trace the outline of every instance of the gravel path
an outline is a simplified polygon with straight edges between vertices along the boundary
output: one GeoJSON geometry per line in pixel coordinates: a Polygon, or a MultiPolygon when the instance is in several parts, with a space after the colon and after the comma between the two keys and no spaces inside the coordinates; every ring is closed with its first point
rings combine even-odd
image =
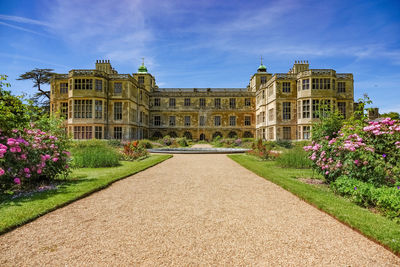
{"type": "Polygon", "coordinates": [[[400,266],[400,258],[277,186],[257,176],[223,155],[175,155],[172,159],[117,183],[106,189],[46,215],[28,224],[0,237],[0,266],[21,266],[66,265],[73,266],[130,265],[177,266],[200,265],[215,265],[308,266],[312,265],[329,266],[400,266]]]}

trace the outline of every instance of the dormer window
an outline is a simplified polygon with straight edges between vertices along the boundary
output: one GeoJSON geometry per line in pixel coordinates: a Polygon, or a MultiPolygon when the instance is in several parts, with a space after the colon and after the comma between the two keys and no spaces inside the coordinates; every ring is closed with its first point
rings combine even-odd
{"type": "Polygon", "coordinates": [[[265,84],[267,81],[266,77],[267,78],[266,76],[262,76],[260,77],[261,83],[261,84],[265,84]]]}
{"type": "Polygon", "coordinates": [[[144,76],[139,76],[138,79],[138,83],[140,84],[144,84],[144,76]]]}

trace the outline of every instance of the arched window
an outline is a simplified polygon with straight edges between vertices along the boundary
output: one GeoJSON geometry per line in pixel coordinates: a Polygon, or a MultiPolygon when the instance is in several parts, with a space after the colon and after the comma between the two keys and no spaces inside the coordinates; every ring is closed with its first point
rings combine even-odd
{"type": "Polygon", "coordinates": [[[216,132],[212,135],[213,139],[214,139],[219,136],[221,139],[223,137],[222,133],[217,131],[218,132],[216,132]]]}
{"type": "Polygon", "coordinates": [[[201,133],[200,136],[200,140],[206,140],[206,138],[204,133],[201,133]]]}
{"type": "Polygon", "coordinates": [[[172,138],[176,138],[178,135],[177,136],[176,132],[172,131],[167,134],[172,138]]]}
{"type": "Polygon", "coordinates": [[[163,137],[161,133],[162,132],[157,131],[153,133],[152,138],[155,139],[161,139],[163,137]]]}
{"type": "Polygon", "coordinates": [[[243,135],[244,138],[253,138],[253,134],[249,131],[245,131],[243,135]]]}
{"type": "Polygon", "coordinates": [[[235,131],[231,131],[230,133],[229,131],[228,138],[236,138],[238,136],[236,132],[235,131]]]}
{"type": "Polygon", "coordinates": [[[183,135],[183,137],[187,138],[185,139],[190,139],[191,141],[192,137],[192,134],[190,132],[186,131],[183,135]]]}

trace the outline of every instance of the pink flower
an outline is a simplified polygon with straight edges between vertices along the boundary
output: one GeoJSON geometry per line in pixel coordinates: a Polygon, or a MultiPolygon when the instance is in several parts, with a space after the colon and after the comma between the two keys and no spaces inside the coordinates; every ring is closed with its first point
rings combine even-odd
{"type": "Polygon", "coordinates": [[[20,158],[24,160],[28,159],[27,158],[26,154],[22,154],[21,156],[20,154],[20,158]]]}
{"type": "Polygon", "coordinates": [[[326,170],[325,175],[328,175],[329,173],[329,171],[327,171],[326,170]]]}
{"type": "Polygon", "coordinates": [[[37,171],[38,174],[41,174],[42,173],[42,169],[39,168],[37,171]]]}
{"type": "Polygon", "coordinates": [[[10,145],[11,146],[15,144],[16,140],[12,138],[9,138],[7,141],[7,145],[10,145]]]}
{"type": "Polygon", "coordinates": [[[359,160],[354,160],[354,162],[357,166],[359,164],[359,160]]]}
{"type": "Polygon", "coordinates": [[[20,178],[16,177],[15,176],[14,181],[15,183],[19,185],[21,183],[20,178]]]}
{"type": "Polygon", "coordinates": [[[56,157],[52,159],[53,162],[57,162],[59,159],[56,157]]]}
{"type": "Polygon", "coordinates": [[[30,169],[28,168],[24,168],[24,172],[26,173],[30,173],[30,169]]]}
{"type": "Polygon", "coordinates": [[[5,171],[1,168],[0,169],[0,176],[4,175],[5,171]]]}
{"type": "Polygon", "coordinates": [[[30,178],[32,176],[30,175],[32,174],[29,173],[25,174],[26,179],[27,178],[30,178]]]}

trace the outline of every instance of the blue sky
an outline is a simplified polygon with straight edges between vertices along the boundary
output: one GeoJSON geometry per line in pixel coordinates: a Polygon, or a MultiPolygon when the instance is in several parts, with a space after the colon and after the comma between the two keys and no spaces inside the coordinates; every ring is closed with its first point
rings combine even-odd
{"type": "Polygon", "coordinates": [[[19,75],[34,68],[52,68],[58,73],[66,73],[71,69],[81,69],[94,68],[95,59],[109,59],[118,73],[132,73],[137,71],[143,56],[150,73],[155,75],[159,87],[246,87],[250,77],[257,69],[262,54],[269,73],[287,72],[295,60],[308,60],[311,68],[333,68],[339,73],[354,73],[356,100],[366,92],[381,111],[400,111],[400,1],[291,1],[214,1],[189,0],[175,1],[130,0],[124,1],[51,0],[28,1],[24,0],[0,0],[0,74],[7,74],[15,94],[35,92],[30,81],[15,81],[19,75]]]}

